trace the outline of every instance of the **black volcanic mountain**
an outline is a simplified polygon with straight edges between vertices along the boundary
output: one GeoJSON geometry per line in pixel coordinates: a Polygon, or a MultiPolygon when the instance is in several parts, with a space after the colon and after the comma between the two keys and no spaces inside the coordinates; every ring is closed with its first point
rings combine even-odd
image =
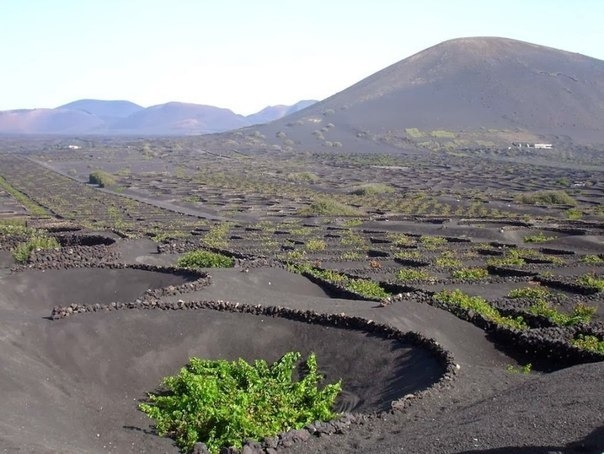
{"type": "Polygon", "coordinates": [[[384,69],[331,97],[283,120],[264,127],[270,138],[272,129],[282,129],[291,138],[308,145],[308,131],[328,143],[343,142],[345,147],[354,138],[365,137],[396,145],[424,143],[456,146],[492,140],[498,143],[538,139],[541,135],[566,135],[587,140],[604,141],[604,61],[573,53],[505,38],[479,37],[447,41],[425,50],[384,69]]]}

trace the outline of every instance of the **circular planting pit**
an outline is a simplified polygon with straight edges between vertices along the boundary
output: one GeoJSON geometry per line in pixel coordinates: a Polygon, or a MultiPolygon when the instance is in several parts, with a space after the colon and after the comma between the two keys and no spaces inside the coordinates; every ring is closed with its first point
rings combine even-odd
{"type": "MultiPolygon", "coordinates": [[[[242,358],[249,362],[260,358],[272,363],[289,351],[301,352],[303,360],[314,352],[326,384],[342,380],[342,392],[335,404],[336,412],[359,414],[315,428],[321,434],[329,434],[349,428],[356,418],[365,418],[406,407],[409,398],[451,378],[455,369],[451,355],[433,341],[415,333],[407,333],[357,317],[322,314],[279,307],[208,301],[168,302],[160,298],[198,289],[209,283],[208,275],[187,270],[147,266],[104,265],[96,268],[30,269],[0,277],[0,327],[6,340],[6,348],[0,351],[0,360],[5,366],[0,374],[0,386],[8,393],[0,412],[0,419],[6,422],[2,436],[5,448],[32,452],[178,452],[173,440],[157,436],[153,421],[137,408],[149,393],[158,390],[164,377],[176,374],[192,357],[233,360],[242,358]]],[[[283,446],[287,445],[289,436],[282,435],[283,446]]]]}
{"type": "Polygon", "coordinates": [[[170,289],[176,290],[186,284],[191,284],[204,276],[199,273],[180,270],[164,269],[157,267],[141,267],[108,266],[96,268],[72,268],[64,269],[28,270],[8,275],[0,279],[0,308],[10,308],[28,312],[33,311],[44,311],[46,316],[53,306],[68,306],[72,304],[107,304],[113,302],[133,301],[147,295],[163,294],[170,289]]]}
{"type": "Polygon", "coordinates": [[[136,408],[149,392],[157,391],[163,377],[176,374],[192,357],[251,361],[261,358],[273,363],[288,351],[300,351],[305,359],[310,352],[316,353],[319,368],[329,383],[342,379],[343,392],[336,405],[339,412],[372,413],[385,411],[402,406],[399,399],[424,390],[453,372],[452,357],[435,343],[414,333],[405,333],[358,318],[310,313],[272,307],[248,306],[220,302],[163,303],[154,310],[105,310],[85,313],[54,321],[40,320],[35,330],[17,343],[22,359],[10,367],[10,389],[16,397],[2,404],[3,421],[15,421],[6,428],[8,444],[26,450],[38,448],[37,441],[42,439],[48,452],[63,451],[67,447],[80,452],[97,452],[110,443],[114,452],[178,452],[172,441],[155,436],[152,421],[136,408]],[[7,415],[20,415],[21,394],[33,390],[31,405],[24,414],[13,419],[7,415]],[[33,382],[45,382],[43,387],[32,387],[33,382]]]}
{"type": "Polygon", "coordinates": [[[115,244],[116,240],[110,236],[94,234],[59,234],[54,236],[62,247],[71,246],[83,246],[87,247],[96,246],[109,246],[115,244]]]}

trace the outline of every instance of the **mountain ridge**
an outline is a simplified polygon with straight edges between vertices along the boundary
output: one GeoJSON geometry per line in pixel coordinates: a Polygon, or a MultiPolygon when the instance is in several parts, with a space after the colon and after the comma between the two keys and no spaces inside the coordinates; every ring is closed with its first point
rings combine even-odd
{"type": "Polygon", "coordinates": [[[309,105],[317,101],[307,100],[301,101],[291,106],[281,105],[276,109],[268,107],[257,113],[246,116],[237,114],[229,109],[207,105],[181,102],[171,102],[150,106],[145,108],[128,100],[109,100],[81,99],[53,108],[19,109],[0,111],[0,133],[11,134],[102,134],[179,135],[216,133],[241,128],[262,122],[273,121],[309,105]]]}
{"type": "MultiPolygon", "coordinates": [[[[107,125],[82,111],[70,117],[85,124],[90,133],[177,134],[200,134],[259,125],[261,132],[273,142],[276,134],[288,128],[288,138],[303,147],[321,145],[379,149],[378,145],[423,147],[432,149],[442,147],[457,148],[508,144],[515,141],[534,141],[547,136],[566,136],[584,141],[604,142],[604,61],[576,53],[507,38],[491,37],[466,37],[445,41],[412,55],[377,72],[326,99],[293,112],[285,106],[270,106],[245,118],[226,109],[209,106],[174,103],[146,108],[107,125]],[[360,143],[362,136],[372,140],[360,143]]],[[[56,122],[62,131],[78,129],[67,123],[68,115],[64,113],[61,121],[42,120],[51,114],[48,110],[32,114],[28,111],[0,112],[0,131],[19,129],[18,115],[37,117],[24,120],[20,130],[37,129],[50,130],[56,122]]]]}

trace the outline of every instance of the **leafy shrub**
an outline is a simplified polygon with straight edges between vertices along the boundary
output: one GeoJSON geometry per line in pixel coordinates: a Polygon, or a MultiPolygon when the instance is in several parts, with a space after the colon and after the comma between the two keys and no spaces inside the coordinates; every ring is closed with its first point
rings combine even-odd
{"type": "Polygon", "coordinates": [[[395,258],[403,260],[416,260],[421,258],[421,254],[419,251],[413,250],[406,250],[408,251],[403,251],[397,252],[394,256],[395,258]]]}
{"type": "Polygon", "coordinates": [[[532,369],[532,365],[531,363],[527,363],[526,365],[520,366],[508,365],[506,368],[507,371],[511,373],[526,374],[526,375],[530,374],[530,373],[532,369]]]}
{"type": "Polygon", "coordinates": [[[413,240],[408,236],[402,233],[391,233],[387,235],[387,238],[391,240],[394,246],[402,247],[404,246],[408,246],[412,244],[413,244],[413,240]]]}
{"type": "Polygon", "coordinates": [[[312,202],[309,206],[298,209],[298,214],[305,216],[321,216],[325,215],[336,216],[359,216],[360,212],[354,208],[331,199],[323,198],[319,198],[312,202]]]}
{"type": "Polygon", "coordinates": [[[360,252],[354,251],[345,251],[341,256],[342,260],[353,261],[360,260],[364,257],[363,256],[360,252]]]}
{"type": "Polygon", "coordinates": [[[541,232],[538,233],[533,235],[528,235],[523,238],[523,241],[527,243],[542,243],[550,241],[555,239],[557,237],[553,236],[547,236],[541,232]]]}
{"type": "Polygon", "coordinates": [[[259,440],[288,430],[299,429],[317,420],[325,421],[333,419],[336,415],[331,408],[341,390],[341,382],[319,387],[324,377],[319,373],[315,354],[310,354],[306,362],[306,373],[299,381],[294,381],[292,375],[301,356],[298,352],[290,352],[270,366],[263,360],[257,360],[251,365],[241,359],[237,361],[191,359],[188,365],[180,370],[179,375],[166,377],[162,382],[168,393],[150,394],[148,402],[140,404],[139,408],[154,420],[159,435],[172,437],[183,451],[190,451],[197,441],[203,441],[212,453],[217,453],[223,446],[241,448],[244,440],[249,439],[259,440]]]}
{"type": "Polygon", "coordinates": [[[573,311],[570,315],[563,313],[552,307],[550,303],[544,300],[538,300],[529,307],[528,310],[531,314],[538,315],[545,317],[557,326],[570,326],[578,324],[589,323],[595,313],[595,307],[588,306],[581,303],[578,303],[573,309],[573,311]]]}
{"type": "Polygon", "coordinates": [[[581,210],[577,208],[571,208],[566,211],[566,215],[567,219],[572,220],[578,220],[582,218],[583,214],[582,210],[581,210]]]}
{"type": "Polygon", "coordinates": [[[351,190],[350,194],[362,196],[372,195],[379,194],[392,193],[396,190],[392,186],[382,183],[366,183],[368,184],[361,185],[351,190]]]}
{"type": "Polygon", "coordinates": [[[599,292],[604,290],[604,279],[598,277],[594,274],[585,274],[577,279],[577,283],[584,286],[595,290],[599,292]]]}
{"type": "Polygon", "coordinates": [[[177,266],[188,268],[228,268],[234,266],[234,261],[232,258],[225,255],[204,250],[199,250],[186,253],[178,259],[177,266]]]}
{"type": "Polygon", "coordinates": [[[504,257],[498,258],[492,258],[487,260],[487,265],[498,266],[521,266],[527,264],[523,256],[523,253],[516,249],[509,249],[505,251],[504,257]]]}
{"type": "Polygon", "coordinates": [[[542,287],[537,286],[535,287],[527,287],[514,289],[509,292],[507,296],[513,299],[524,299],[528,300],[532,302],[535,302],[546,299],[552,294],[547,289],[542,287]]]}
{"type": "Polygon", "coordinates": [[[493,307],[484,299],[478,296],[471,296],[464,293],[458,289],[452,291],[444,290],[435,294],[433,298],[439,302],[459,307],[467,311],[473,311],[482,315],[485,319],[505,327],[518,330],[526,329],[527,326],[522,317],[513,318],[501,315],[499,311],[493,307]]]}
{"type": "Polygon", "coordinates": [[[320,239],[309,239],[305,244],[305,249],[309,251],[322,251],[326,249],[327,245],[325,241],[320,239]]]}
{"type": "Polygon", "coordinates": [[[359,234],[351,230],[345,232],[342,236],[340,241],[342,245],[351,246],[364,246],[365,242],[364,238],[359,234]]]}
{"type": "Polygon", "coordinates": [[[24,263],[28,261],[32,251],[39,250],[46,250],[60,248],[60,245],[54,237],[50,237],[40,234],[34,234],[28,241],[18,244],[12,252],[12,254],[15,260],[20,263],[24,263]]]}
{"type": "Polygon", "coordinates": [[[472,281],[484,279],[488,277],[488,271],[483,268],[463,268],[452,271],[452,278],[457,279],[468,281],[472,281]]]}
{"type": "Polygon", "coordinates": [[[434,249],[447,243],[447,241],[445,238],[438,236],[421,236],[419,241],[423,244],[426,249],[434,249]]]}
{"type": "Polygon", "coordinates": [[[203,238],[203,242],[209,246],[217,248],[226,248],[228,245],[228,235],[231,229],[231,225],[228,221],[212,226],[203,238]]]}
{"type": "Polygon", "coordinates": [[[355,218],[353,219],[349,219],[345,221],[344,221],[343,225],[346,227],[357,227],[363,224],[363,223],[362,219],[355,218]]]}
{"type": "Polygon", "coordinates": [[[570,195],[563,191],[559,190],[552,190],[550,191],[540,191],[519,195],[516,199],[519,203],[528,204],[558,205],[568,205],[575,206],[577,203],[570,195]]]}
{"type": "Polygon", "coordinates": [[[21,219],[2,219],[0,222],[0,235],[27,235],[31,232],[26,226],[25,220],[21,219]]]}
{"type": "Polygon", "coordinates": [[[89,184],[95,184],[102,188],[107,187],[114,186],[116,185],[116,181],[113,175],[112,175],[107,172],[101,170],[97,170],[89,174],[89,184]]]}
{"type": "Polygon", "coordinates": [[[434,281],[435,277],[431,275],[427,272],[423,270],[410,268],[403,268],[398,271],[396,275],[396,279],[401,282],[418,281],[434,281]]]}
{"type": "Polygon", "coordinates": [[[597,353],[604,355],[604,340],[600,339],[597,336],[580,334],[572,340],[571,344],[581,349],[597,353]]]}
{"type": "Polygon", "coordinates": [[[287,180],[294,182],[298,182],[313,183],[319,181],[319,177],[315,174],[311,172],[306,171],[302,172],[298,172],[290,173],[287,176],[287,180]]]}
{"type": "Polygon", "coordinates": [[[581,262],[588,264],[604,264],[604,258],[598,255],[586,255],[581,258],[581,262]]]}
{"type": "Polygon", "coordinates": [[[350,279],[344,283],[344,287],[348,290],[367,298],[379,299],[383,299],[391,296],[391,294],[385,291],[378,283],[368,279],[350,279]]]}
{"type": "Polygon", "coordinates": [[[285,261],[292,262],[301,261],[305,259],[306,259],[306,251],[300,249],[296,249],[294,250],[288,251],[285,257],[285,261]]]}
{"type": "Polygon", "coordinates": [[[307,273],[313,276],[335,284],[339,284],[346,289],[363,297],[371,299],[383,299],[392,295],[385,291],[378,283],[368,279],[354,279],[332,270],[321,270],[307,264],[301,265],[293,265],[288,268],[291,271],[301,273],[307,273]]]}
{"type": "Polygon", "coordinates": [[[435,265],[440,268],[456,268],[462,266],[462,262],[455,258],[454,254],[450,251],[445,251],[435,260],[435,265]]]}

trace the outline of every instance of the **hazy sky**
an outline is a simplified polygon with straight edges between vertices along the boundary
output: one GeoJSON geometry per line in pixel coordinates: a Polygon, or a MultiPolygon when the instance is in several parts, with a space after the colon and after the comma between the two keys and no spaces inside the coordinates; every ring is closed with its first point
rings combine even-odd
{"type": "Polygon", "coordinates": [[[604,0],[594,0],[197,0],[0,0],[0,110],[19,108],[54,107],[81,98],[108,99],[127,99],[145,106],[172,101],[182,101],[226,107],[243,114],[255,112],[268,105],[293,103],[302,99],[324,99],[381,69],[417,52],[447,39],[470,36],[502,36],[554,47],[604,59],[604,0]]]}

